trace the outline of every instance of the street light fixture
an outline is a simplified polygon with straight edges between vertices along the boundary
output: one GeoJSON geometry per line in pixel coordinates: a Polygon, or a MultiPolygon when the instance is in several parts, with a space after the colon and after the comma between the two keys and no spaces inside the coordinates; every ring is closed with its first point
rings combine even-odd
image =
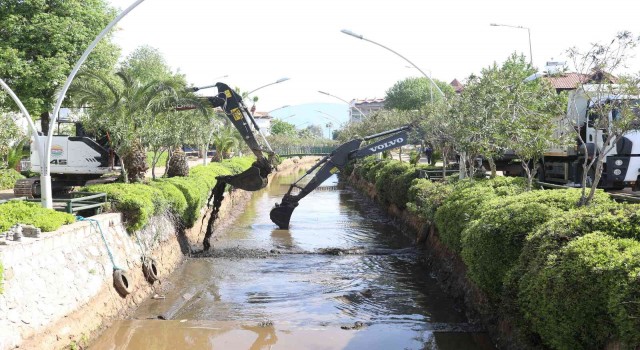
{"type": "Polygon", "coordinates": [[[423,74],[423,76],[427,78],[444,98],[445,95],[442,91],[428,75],[412,62],[408,59],[402,55],[395,51],[381,44],[366,38],[362,35],[358,34],[346,29],[342,29],[341,32],[347,35],[363,40],[367,41],[383,48],[393,53],[402,58],[414,67],[423,74]]]}
{"type": "Polygon", "coordinates": [[[281,78],[276,81],[259,87],[247,93],[247,97],[256,91],[268,86],[280,83],[291,79],[287,77],[283,77],[285,78],[281,78]]]}
{"type": "Polygon", "coordinates": [[[280,109],[286,108],[291,106],[289,105],[284,105],[282,106],[272,110],[268,111],[267,114],[271,114],[270,113],[280,109]]]}
{"type": "Polygon", "coordinates": [[[522,26],[517,26],[502,24],[490,23],[490,26],[499,27],[507,27],[521,29],[526,29],[528,33],[528,38],[530,54],[530,64],[533,68],[532,50],[530,28],[522,26]]]}
{"type": "MultiPolygon", "coordinates": [[[[319,93],[333,97],[342,101],[346,103],[351,107],[351,103],[337,96],[331,94],[327,92],[322,91],[318,91],[319,93]]],[[[355,105],[355,101],[352,108],[356,109],[363,117],[366,117],[367,115],[355,105]]]]}

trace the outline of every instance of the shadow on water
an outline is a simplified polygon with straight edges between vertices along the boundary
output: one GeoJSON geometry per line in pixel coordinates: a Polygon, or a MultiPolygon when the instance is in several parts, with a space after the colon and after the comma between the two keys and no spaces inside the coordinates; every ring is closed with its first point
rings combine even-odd
{"type": "MultiPolygon", "coordinates": [[[[188,347],[198,349],[475,349],[494,349],[487,337],[476,325],[468,323],[463,312],[437,285],[422,262],[420,251],[412,247],[411,238],[404,236],[380,209],[358,194],[348,190],[330,190],[314,192],[302,201],[292,217],[290,230],[280,230],[269,220],[269,211],[299,174],[274,178],[269,187],[255,194],[251,202],[238,217],[236,222],[217,234],[211,253],[187,260],[162,286],[165,299],[149,299],[142,303],[131,320],[118,321],[92,345],[92,349],[178,349],[188,347]]],[[[324,184],[333,186],[336,179],[331,178],[324,184]]]]}

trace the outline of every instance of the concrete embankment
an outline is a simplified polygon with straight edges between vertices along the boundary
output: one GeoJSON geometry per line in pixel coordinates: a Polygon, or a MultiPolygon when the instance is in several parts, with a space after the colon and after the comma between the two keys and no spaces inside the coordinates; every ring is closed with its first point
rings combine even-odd
{"type": "MultiPolygon", "coordinates": [[[[133,234],[127,233],[120,213],[107,213],[92,217],[98,224],[87,221],[81,221],[63,227],[57,231],[42,234],[40,238],[28,238],[0,247],[0,261],[4,267],[4,290],[0,296],[0,349],[22,348],[55,349],[85,342],[114,319],[126,317],[143,300],[154,295],[156,286],[164,280],[183,260],[191,252],[192,246],[200,244],[203,237],[201,223],[206,224],[206,207],[202,212],[194,227],[184,230],[176,226],[169,213],[153,217],[145,228],[133,234]],[[113,277],[114,265],[126,272],[131,293],[124,298],[115,290],[113,277]],[[152,284],[145,279],[142,268],[143,257],[154,259],[159,281],[152,284]]],[[[252,193],[234,189],[225,199],[220,210],[220,224],[231,219],[231,213],[247,203],[252,193]]],[[[278,167],[279,171],[291,170],[297,167],[313,165],[318,157],[310,157],[302,159],[286,160],[278,167]]]]}

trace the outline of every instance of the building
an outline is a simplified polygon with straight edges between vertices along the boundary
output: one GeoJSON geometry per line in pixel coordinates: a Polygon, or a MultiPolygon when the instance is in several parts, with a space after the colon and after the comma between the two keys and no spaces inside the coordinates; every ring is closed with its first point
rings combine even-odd
{"type": "Polygon", "coordinates": [[[255,118],[256,123],[262,132],[264,136],[266,136],[270,135],[271,129],[271,125],[273,117],[268,114],[268,112],[256,112],[253,114],[254,120],[255,118]]]}
{"type": "Polygon", "coordinates": [[[368,115],[372,113],[380,110],[384,108],[385,102],[385,98],[372,98],[370,99],[366,98],[364,99],[353,99],[350,103],[350,122],[358,122],[368,115]]]}

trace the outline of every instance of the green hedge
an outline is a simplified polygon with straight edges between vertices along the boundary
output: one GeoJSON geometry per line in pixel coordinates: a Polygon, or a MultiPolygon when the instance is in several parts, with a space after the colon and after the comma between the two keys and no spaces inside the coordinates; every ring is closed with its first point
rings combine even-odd
{"type": "Polygon", "coordinates": [[[375,187],[381,201],[388,203],[393,203],[402,209],[406,206],[408,189],[412,180],[416,178],[416,169],[408,163],[398,162],[384,162],[382,167],[378,171],[376,176],[375,187]]]}
{"type": "Polygon", "coordinates": [[[12,226],[18,223],[25,224],[29,224],[39,228],[44,232],[54,231],[63,225],[75,222],[75,217],[70,214],[55,211],[50,209],[42,208],[40,204],[17,200],[0,204],[0,232],[8,231],[12,226]]]}
{"type": "Polygon", "coordinates": [[[412,213],[416,215],[430,224],[434,224],[436,210],[441,206],[445,199],[449,197],[453,190],[453,186],[444,182],[434,182],[427,179],[414,179],[411,183],[407,197],[407,209],[412,213]]]}
{"type": "MultiPolygon", "coordinates": [[[[496,299],[501,295],[503,283],[506,274],[516,263],[523,247],[526,236],[540,225],[544,224],[553,217],[571,209],[575,209],[580,197],[580,190],[574,189],[566,190],[541,190],[526,192],[514,196],[498,197],[486,202],[480,208],[480,215],[465,228],[462,233],[462,248],[461,255],[468,268],[469,277],[473,280],[492,298],[496,299]]],[[[599,190],[593,200],[598,203],[605,203],[610,202],[609,196],[599,190]]]]}
{"type": "Polygon", "coordinates": [[[105,192],[112,203],[115,210],[122,213],[125,224],[130,231],[135,231],[140,229],[146,225],[152,216],[159,213],[168,208],[168,202],[165,198],[164,194],[157,188],[143,184],[113,183],[87,186],[83,189],[90,192],[105,192]]]}
{"type": "Polygon", "coordinates": [[[602,349],[612,340],[622,341],[622,348],[637,348],[640,344],[640,242],[632,239],[613,238],[608,234],[597,230],[571,241],[552,254],[547,254],[544,262],[535,273],[526,278],[528,285],[521,285],[521,305],[526,312],[524,314],[532,329],[541,336],[545,344],[556,349],[602,349]]]}
{"type": "Polygon", "coordinates": [[[437,211],[435,217],[435,222],[439,232],[441,241],[448,247],[456,253],[460,253],[462,249],[461,234],[468,224],[479,216],[481,207],[484,203],[496,198],[503,197],[520,193],[525,191],[524,179],[518,178],[511,178],[499,177],[494,179],[479,179],[474,180],[466,179],[455,183],[451,194],[437,211]]]}
{"type": "Polygon", "coordinates": [[[528,236],[517,264],[507,276],[506,283],[515,293],[510,297],[515,308],[516,316],[521,318],[526,331],[540,336],[545,344],[558,349],[580,349],[603,348],[608,341],[618,340],[631,345],[622,348],[633,348],[640,345],[640,326],[637,321],[640,316],[640,274],[637,261],[640,257],[636,248],[624,248],[631,241],[638,243],[638,223],[639,205],[610,203],[572,210],[565,215],[554,218],[528,236]],[[584,244],[591,245],[591,250],[579,253],[580,259],[576,261],[576,249],[585,249],[584,244]],[[561,306],[556,313],[557,304],[570,303],[571,311],[561,306]],[[564,275],[574,271],[578,280],[564,275]],[[582,276],[590,268],[592,276],[582,276]],[[629,251],[634,259],[626,258],[629,251]],[[617,253],[608,247],[616,247],[617,253]]]}
{"type": "Polygon", "coordinates": [[[87,186],[85,190],[93,192],[106,192],[109,198],[114,204],[114,209],[123,213],[124,219],[128,230],[133,231],[139,230],[147,224],[150,217],[167,209],[171,210],[181,221],[186,227],[192,227],[199,216],[200,211],[205,204],[211,189],[216,185],[216,176],[237,174],[245,170],[256,160],[251,157],[240,157],[227,160],[220,163],[216,162],[211,163],[206,166],[199,165],[191,168],[189,176],[155,180],[148,184],[110,184],[87,186]]]}
{"type": "Polygon", "coordinates": [[[0,190],[13,189],[16,181],[25,177],[15,170],[11,169],[0,169],[0,190]]]}

